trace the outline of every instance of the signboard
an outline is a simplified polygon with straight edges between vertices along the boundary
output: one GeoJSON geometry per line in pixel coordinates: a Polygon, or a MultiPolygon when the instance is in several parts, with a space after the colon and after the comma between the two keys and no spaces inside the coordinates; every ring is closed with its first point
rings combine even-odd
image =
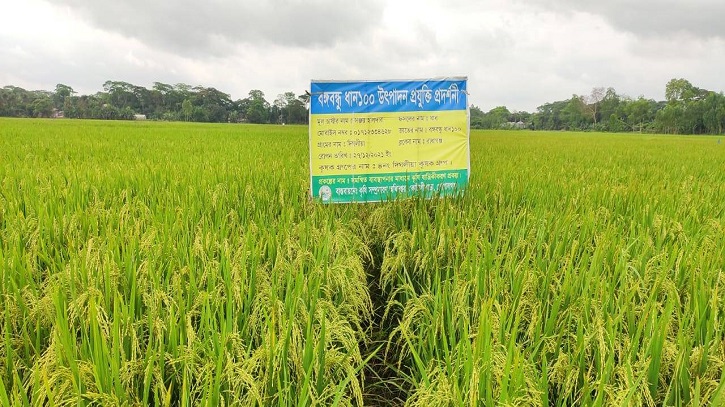
{"type": "Polygon", "coordinates": [[[325,203],[374,202],[401,197],[447,195],[462,191],[468,182],[470,168],[469,141],[469,118],[467,94],[467,77],[394,81],[312,81],[310,103],[310,155],[311,195],[325,203]]]}

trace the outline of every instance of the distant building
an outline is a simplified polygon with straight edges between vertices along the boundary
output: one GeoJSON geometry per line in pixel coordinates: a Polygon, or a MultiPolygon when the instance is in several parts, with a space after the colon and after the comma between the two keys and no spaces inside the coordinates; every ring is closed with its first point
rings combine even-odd
{"type": "Polygon", "coordinates": [[[526,128],[526,124],[522,121],[518,121],[516,122],[508,122],[501,126],[505,128],[518,129],[524,129],[526,128]]]}
{"type": "Polygon", "coordinates": [[[64,118],[64,111],[60,110],[54,108],[52,111],[51,117],[54,118],[64,118]]]}
{"type": "Polygon", "coordinates": [[[133,119],[136,120],[145,120],[147,119],[146,115],[142,114],[134,114],[133,119]]]}

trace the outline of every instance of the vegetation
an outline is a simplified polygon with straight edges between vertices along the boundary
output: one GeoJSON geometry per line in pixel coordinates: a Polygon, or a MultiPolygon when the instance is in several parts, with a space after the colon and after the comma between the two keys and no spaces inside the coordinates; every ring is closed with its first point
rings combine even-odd
{"type": "MultiPolygon", "coordinates": [[[[229,95],[216,89],[182,84],[172,85],[156,82],[151,89],[120,81],[106,81],[102,91],[93,95],[76,95],[72,87],[59,83],[54,91],[29,91],[13,86],[0,87],[0,116],[13,117],[54,117],[60,112],[67,118],[113,119],[133,119],[135,114],[142,114],[152,120],[206,122],[229,122],[306,124],[308,119],[308,93],[296,96],[294,92],[281,93],[271,105],[260,90],[251,90],[247,98],[233,101],[229,95]]],[[[535,113],[512,111],[503,105],[486,112],[475,106],[471,106],[471,127],[477,129],[519,129],[654,133],[671,134],[723,134],[725,130],[725,96],[721,93],[698,88],[685,79],[672,79],[666,86],[666,101],[657,101],[640,96],[636,99],[620,95],[612,88],[594,88],[589,95],[573,95],[570,99],[543,104],[535,113]]]]}
{"type": "Polygon", "coordinates": [[[68,118],[131,120],[136,114],[145,115],[148,119],[172,121],[215,122],[285,123],[300,124],[307,122],[306,95],[296,96],[292,91],[279,95],[273,104],[268,103],[263,92],[258,90],[251,90],[247,98],[235,101],[227,94],[216,89],[198,86],[194,87],[184,84],[172,85],[156,82],[151,89],[120,81],[106,81],[103,86],[103,91],[92,95],[78,95],[70,86],[58,84],[54,92],[42,91],[27,91],[19,87],[7,86],[0,88],[0,116],[45,118],[57,116],[61,112],[68,118]]]}
{"type": "Polygon", "coordinates": [[[725,189],[725,147],[718,138],[580,133],[472,132],[472,179],[465,195],[451,199],[412,200],[362,205],[323,205],[308,198],[307,127],[139,122],[21,120],[2,119],[0,129],[0,405],[246,406],[367,405],[446,406],[476,405],[591,406],[628,405],[725,405],[725,189]]]}
{"type": "Polygon", "coordinates": [[[666,101],[657,101],[641,96],[635,99],[618,94],[613,88],[594,88],[589,95],[573,95],[570,99],[548,103],[538,107],[536,112],[511,112],[504,106],[499,106],[485,113],[475,106],[471,108],[471,128],[490,129],[514,129],[527,128],[537,130],[555,130],[656,133],[667,134],[723,134],[725,127],[725,96],[721,93],[698,88],[685,79],[672,79],[666,86],[666,101]]]}

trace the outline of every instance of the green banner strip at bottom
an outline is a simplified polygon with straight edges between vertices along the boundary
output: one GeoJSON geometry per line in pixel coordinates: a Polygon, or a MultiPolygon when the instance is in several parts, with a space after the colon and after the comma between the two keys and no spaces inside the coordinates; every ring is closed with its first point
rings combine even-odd
{"type": "Polygon", "coordinates": [[[458,170],[430,171],[374,174],[337,175],[331,176],[312,176],[312,189],[314,198],[326,203],[377,202],[393,199],[417,196],[430,197],[436,195],[446,196],[463,191],[468,181],[468,169],[458,170]]]}

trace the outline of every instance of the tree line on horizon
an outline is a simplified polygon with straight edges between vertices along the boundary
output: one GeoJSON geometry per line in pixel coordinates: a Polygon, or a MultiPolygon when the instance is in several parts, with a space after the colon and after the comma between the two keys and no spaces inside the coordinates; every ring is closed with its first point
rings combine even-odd
{"type": "MultiPolygon", "coordinates": [[[[211,87],[191,86],[183,83],[172,85],[155,81],[150,89],[125,82],[108,80],[104,83],[102,91],[92,95],[79,95],[68,85],[58,84],[54,91],[30,91],[14,86],[0,87],[0,117],[56,117],[60,115],[69,118],[129,120],[140,115],[152,120],[202,122],[227,122],[307,124],[309,93],[297,95],[292,91],[281,94],[271,103],[266,100],[263,91],[251,90],[245,99],[232,100],[230,95],[211,87]]],[[[477,129],[514,129],[660,133],[671,134],[722,134],[725,129],[725,97],[722,93],[699,88],[684,79],[672,79],[666,84],[664,101],[657,101],[641,96],[635,99],[619,94],[612,88],[594,87],[589,95],[573,95],[569,99],[546,103],[538,107],[535,112],[512,111],[503,105],[485,112],[476,106],[471,106],[471,127],[477,129]]]]}
{"type": "Polygon", "coordinates": [[[666,101],[657,101],[641,96],[635,99],[619,94],[612,88],[594,87],[589,95],[573,95],[569,99],[547,103],[539,106],[534,113],[511,111],[502,105],[485,112],[475,106],[471,106],[471,127],[483,129],[515,128],[526,128],[534,130],[558,130],[620,132],[640,132],[670,134],[722,134],[725,129],[725,97],[722,92],[717,92],[696,87],[685,79],[672,79],[666,84],[665,93],[666,101]]]}
{"type": "Polygon", "coordinates": [[[233,101],[230,95],[212,87],[192,86],[183,83],[172,85],[155,81],[150,89],[126,82],[108,80],[103,85],[103,91],[90,95],[78,95],[69,85],[57,84],[54,91],[30,91],[14,86],[6,86],[0,89],[0,116],[13,117],[58,117],[61,111],[64,118],[130,120],[142,115],[151,120],[201,122],[231,122],[304,124],[308,122],[307,101],[307,93],[298,96],[291,92],[282,93],[270,104],[261,90],[251,90],[246,98],[233,101]]]}

